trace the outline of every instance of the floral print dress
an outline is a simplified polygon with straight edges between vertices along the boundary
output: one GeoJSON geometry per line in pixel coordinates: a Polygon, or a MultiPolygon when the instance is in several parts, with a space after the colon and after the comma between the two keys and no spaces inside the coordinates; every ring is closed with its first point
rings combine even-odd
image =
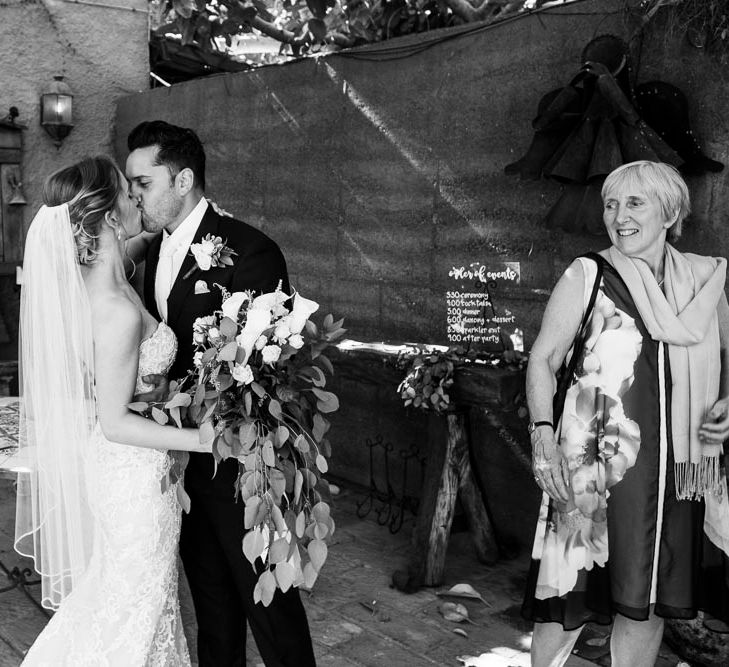
{"type": "Polygon", "coordinates": [[[562,414],[557,430],[559,442],[570,469],[570,500],[566,503],[555,503],[544,493],[538,521],[523,611],[524,617],[539,622],[560,622],[567,631],[588,622],[609,623],[616,612],[635,620],[646,620],[651,604],[660,617],[693,618],[700,607],[725,620],[728,613],[724,563],[720,552],[703,536],[704,502],[676,500],[670,423],[671,379],[667,348],[649,336],[624,282],[608,262],[599,255],[581,258],[587,299],[596,275],[596,260],[602,264],[602,279],[585,334],[585,342],[566,393],[562,414]]]}

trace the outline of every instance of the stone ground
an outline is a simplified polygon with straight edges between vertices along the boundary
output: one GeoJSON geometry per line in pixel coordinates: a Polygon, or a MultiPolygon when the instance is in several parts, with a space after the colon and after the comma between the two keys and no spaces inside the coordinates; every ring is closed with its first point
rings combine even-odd
{"type": "MultiPolygon", "coordinates": [[[[518,614],[528,554],[487,567],[477,563],[467,532],[454,532],[450,544],[443,590],[457,583],[470,583],[492,606],[473,600],[452,600],[466,604],[472,623],[447,622],[438,611],[442,600],[432,588],[407,595],[389,587],[392,572],[406,565],[411,522],[406,521],[401,531],[394,535],[376,522],[374,513],[362,520],[356,516],[356,503],[364,497],[364,493],[346,489],[334,499],[332,510],[338,526],[329,549],[329,557],[312,593],[303,593],[319,667],[425,667],[429,665],[487,667],[529,666],[530,627],[518,614]]],[[[47,620],[17,588],[0,593],[0,667],[18,667],[23,655],[47,620]]],[[[0,561],[9,567],[30,565],[12,551],[14,493],[11,481],[0,479],[0,561]]],[[[607,632],[604,628],[589,628],[567,667],[609,666],[607,632]]],[[[195,620],[184,580],[181,587],[183,615],[190,648],[194,655],[195,620]]],[[[680,660],[665,646],[657,663],[658,667],[676,666],[680,660]]],[[[251,667],[262,665],[249,633],[247,665],[251,667]]],[[[6,583],[0,578],[0,592],[6,583]]],[[[30,588],[37,597],[37,588],[30,588]]]]}

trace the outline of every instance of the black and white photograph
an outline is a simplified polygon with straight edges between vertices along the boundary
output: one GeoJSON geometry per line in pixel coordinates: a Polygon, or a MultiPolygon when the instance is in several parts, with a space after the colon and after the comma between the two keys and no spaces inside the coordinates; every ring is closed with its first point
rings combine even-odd
{"type": "Polygon", "coordinates": [[[729,0],[1,0],[0,5],[0,518],[0,667],[726,667],[729,663],[729,284],[729,0]]]}

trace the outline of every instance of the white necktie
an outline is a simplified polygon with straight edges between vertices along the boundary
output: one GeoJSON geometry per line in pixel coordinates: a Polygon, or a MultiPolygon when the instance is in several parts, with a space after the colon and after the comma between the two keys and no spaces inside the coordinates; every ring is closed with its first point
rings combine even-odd
{"type": "Polygon", "coordinates": [[[176,249],[174,244],[163,242],[160,248],[160,254],[155,279],[155,298],[158,311],[163,321],[167,323],[167,300],[171,290],[173,281],[173,260],[176,249]]]}

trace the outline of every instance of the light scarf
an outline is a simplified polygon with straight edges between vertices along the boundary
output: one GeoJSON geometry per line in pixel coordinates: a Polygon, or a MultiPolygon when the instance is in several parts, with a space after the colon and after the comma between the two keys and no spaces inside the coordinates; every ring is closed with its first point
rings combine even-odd
{"type": "Polygon", "coordinates": [[[645,260],[628,257],[614,247],[609,249],[610,261],[626,284],[646,328],[653,339],[668,345],[672,383],[671,406],[671,426],[675,467],[676,496],[680,499],[696,499],[719,492],[722,445],[702,443],[699,439],[699,429],[719,395],[721,364],[717,307],[724,290],[726,275],[726,259],[681,253],[667,243],[664,258],[664,294],[645,260]]]}

